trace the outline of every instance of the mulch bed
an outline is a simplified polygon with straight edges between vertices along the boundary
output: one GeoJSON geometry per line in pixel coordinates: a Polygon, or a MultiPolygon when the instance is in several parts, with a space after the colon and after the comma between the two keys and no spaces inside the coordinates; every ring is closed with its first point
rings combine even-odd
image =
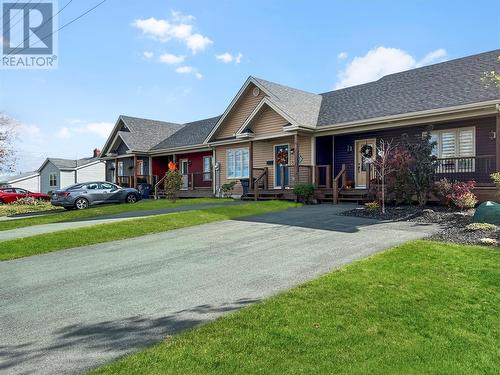
{"type": "Polygon", "coordinates": [[[439,224],[441,228],[439,232],[429,237],[429,239],[441,241],[472,245],[482,244],[480,239],[489,238],[494,239],[500,243],[500,229],[492,230],[480,230],[472,231],[465,227],[473,222],[473,218],[474,210],[461,211],[439,206],[426,207],[412,206],[404,206],[392,207],[386,207],[386,213],[382,214],[380,210],[369,210],[364,207],[360,207],[355,209],[343,212],[342,215],[360,217],[373,219],[397,221],[405,221],[423,223],[430,223],[439,224]]]}

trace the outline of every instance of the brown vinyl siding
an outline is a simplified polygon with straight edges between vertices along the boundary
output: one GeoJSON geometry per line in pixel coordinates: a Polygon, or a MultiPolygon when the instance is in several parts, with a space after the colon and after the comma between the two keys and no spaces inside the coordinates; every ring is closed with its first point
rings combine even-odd
{"type": "Polygon", "coordinates": [[[255,134],[260,136],[265,135],[269,135],[278,134],[283,131],[283,126],[287,124],[288,122],[271,108],[265,104],[259,114],[251,121],[250,128],[255,134]]]}
{"type": "Polygon", "coordinates": [[[215,139],[221,139],[233,137],[258,104],[265,96],[262,90],[258,96],[253,96],[253,89],[257,86],[250,84],[240,97],[224,120],[223,120],[215,134],[215,139]]]}

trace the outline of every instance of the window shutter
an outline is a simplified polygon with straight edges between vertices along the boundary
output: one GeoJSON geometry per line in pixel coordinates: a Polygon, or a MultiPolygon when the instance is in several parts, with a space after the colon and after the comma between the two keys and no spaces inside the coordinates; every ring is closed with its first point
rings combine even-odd
{"type": "Polygon", "coordinates": [[[459,130],[459,156],[474,156],[475,152],[474,147],[474,137],[473,130],[471,129],[467,129],[465,130],[459,130]]]}
{"type": "Polygon", "coordinates": [[[452,158],[456,156],[456,132],[443,131],[441,134],[441,157],[444,158],[452,158]]]}

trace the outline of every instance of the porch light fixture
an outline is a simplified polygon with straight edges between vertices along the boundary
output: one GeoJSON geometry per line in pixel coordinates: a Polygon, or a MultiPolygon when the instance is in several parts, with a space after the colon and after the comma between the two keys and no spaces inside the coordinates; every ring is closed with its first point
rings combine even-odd
{"type": "Polygon", "coordinates": [[[496,139],[496,132],[494,131],[490,131],[488,134],[490,140],[492,140],[496,139]]]}

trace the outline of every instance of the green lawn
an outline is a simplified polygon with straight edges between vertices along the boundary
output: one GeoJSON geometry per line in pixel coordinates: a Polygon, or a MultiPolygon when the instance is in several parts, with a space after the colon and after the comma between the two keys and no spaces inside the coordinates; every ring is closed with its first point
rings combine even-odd
{"type": "Polygon", "coordinates": [[[53,251],[129,238],[212,222],[279,211],[299,206],[300,204],[283,201],[270,201],[264,202],[249,203],[235,206],[219,207],[173,213],[140,218],[104,224],[99,224],[88,227],[67,230],[0,242],[0,261],[4,261],[53,251]]]}
{"type": "Polygon", "coordinates": [[[486,248],[456,245],[425,241],[414,241],[348,266],[270,299],[189,331],[136,354],[131,355],[96,370],[91,374],[370,374],[497,374],[500,367],[498,354],[500,318],[500,252],[486,248]]]}
{"type": "Polygon", "coordinates": [[[199,204],[212,204],[233,201],[229,199],[202,198],[195,198],[191,199],[184,199],[178,200],[174,203],[165,199],[161,200],[143,200],[133,204],[122,204],[104,205],[92,207],[86,210],[76,211],[68,211],[36,217],[4,221],[0,221],[0,231],[42,224],[46,224],[88,218],[133,211],[151,210],[155,209],[168,208],[199,204]]]}

